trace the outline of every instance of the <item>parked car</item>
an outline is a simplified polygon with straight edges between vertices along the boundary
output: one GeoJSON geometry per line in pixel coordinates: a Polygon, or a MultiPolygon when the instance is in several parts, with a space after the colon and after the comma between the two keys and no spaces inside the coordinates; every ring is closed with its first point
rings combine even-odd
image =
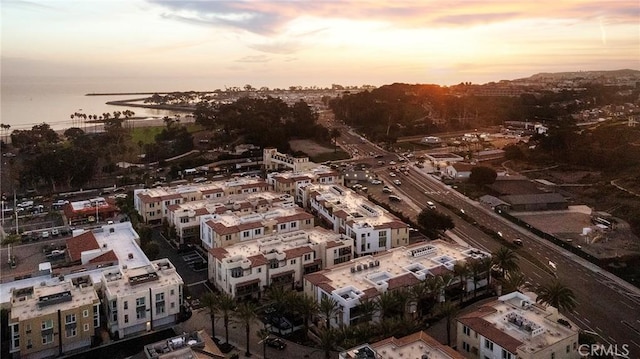
{"type": "Polygon", "coordinates": [[[61,232],[57,229],[52,229],[51,231],[51,235],[54,236],[58,236],[60,233],[61,232]]]}
{"type": "Polygon", "coordinates": [[[519,246],[523,246],[523,241],[519,238],[517,238],[512,241],[513,243],[514,244],[519,246]]]}
{"type": "Polygon", "coordinates": [[[281,350],[283,350],[285,349],[287,345],[284,341],[279,338],[267,338],[265,341],[267,346],[281,350]]]}
{"type": "Polygon", "coordinates": [[[51,234],[47,231],[43,231],[42,233],[41,231],[41,238],[48,238],[50,235],[51,234]]]}
{"type": "Polygon", "coordinates": [[[386,186],[385,186],[382,191],[384,192],[382,193],[391,193],[393,192],[392,189],[386,186]]]}

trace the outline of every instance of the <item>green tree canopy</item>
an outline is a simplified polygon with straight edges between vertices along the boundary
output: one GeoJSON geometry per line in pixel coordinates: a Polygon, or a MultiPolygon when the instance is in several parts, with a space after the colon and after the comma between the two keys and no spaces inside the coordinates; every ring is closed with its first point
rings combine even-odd
{"type": "Polygon", "coordinates": [[[479,187],[490,184],[494,183],[497,177],[497,174],[495,170],[489,167],[481,166],[477,166],[472,168],[469,178],[469,182],[473,183],[479,187]]]}
{"type": "Polygon", "coordinates": [[[433,238],[437,236],[440,231],[448,230],[454,228],[454,223],[450,216],[447,215],[433,209],[425,208],[419,214],[417,220],[419,226],[424,230],[426,234],[433,238]]]}

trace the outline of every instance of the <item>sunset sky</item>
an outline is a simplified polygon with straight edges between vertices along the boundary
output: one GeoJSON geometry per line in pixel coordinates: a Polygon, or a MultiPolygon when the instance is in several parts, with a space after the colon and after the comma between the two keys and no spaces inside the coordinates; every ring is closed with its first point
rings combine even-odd
{"type": "Polygon", "coordinates": [[[640,5],[638,1],[545,0],[529,1],[499,0],[439,0],[405,1],[386,0],[274,1],[99,0],[89,1],[35,0],[1,0],[2,19],[2,75],[73,76],[210,77],[235,87],[249,83],[255,86],[286,87],[290,85],[327,86],[333,83],[348,85],[380,85],[392,82],[454,84],[465,80],[479,83],[524,77],[540,72],[640,68],[640,5]]]}

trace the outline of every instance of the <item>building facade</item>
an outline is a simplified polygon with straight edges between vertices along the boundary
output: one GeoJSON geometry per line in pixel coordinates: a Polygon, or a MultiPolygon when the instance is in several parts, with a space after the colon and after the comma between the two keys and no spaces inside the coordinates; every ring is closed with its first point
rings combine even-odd
{"type": "Polygon", "coordinates": [[[97,329],[100,325],[99,307],[100,301],[89,277],[70,279],[60,278],[56,281],[43,281],[37,285],[13,289],[10,306],[9,323],[9,329],[11,338],[10,351],[14,357],[27,358],[41,358],[65,355],[84,350],[90,347],[97,329]]]}
{"type": "Polygon", "coordinates": [[[361,345],[339,353],[339,359],[374,359],[415,358],[444,359],[464,359],[464,356],[447,346],[440,343],[424,331],[420,331],[400,338],[390,337],[375,343],[361,345]]]}
{"type": "Polygon", "coordinates": [[[278,172],[268,173],[266,180],[271,190],[278,192],[289,194],[295,197],[296,203],[304,206],[303,199],[304,186],[311,184],[332,184],[343,185],[343,178],[340,173],[325,166],[320,166],[303,172],[278,172]]]}
{"type": "Polygon", "coordinates": [[[259,178],[245,178],[243,177],[228,181],[208,182],[197,184],[182,185],[174,187],[166,187],[134,190],[134,207],[142,217],[144,222],[149,223],[159,223],[166,219],[169,213],[169,206],[179,204],[207,199],[221,199],[226,196],[234,194],[245,194],[261,192],[267,190],[267,185],[265,181],[259,178]]]}
{"type": "Polygon", "coordinates": [[[155,329],[170,326],[177,322],[183,302],[183,281],[173,265],[168,259],[161,259],[152,262],[147,266],[129,269],[125,266],[118,270],[105,271],[102,275],[102,285],[104,293],[103,301],[107,322],[107,329],[118,338],[122,338],[155,329]]]}
{"type": "Polygon", "coordinates": [[[338,233],[343,233],[354,240],[354,252],[359,256],[373,254],[409,244],[409,226],[381,207],[376,205],[349,189],[336,185],[310,185],[305,187],[304,201],[311,212],[319,218],[320,224],[324,225],[338,233]]]}
{"type": "Polygon", "coordinates": [[[535,303],[535,294],[524,294],[517,291],[500,297],[496,301],[488,304],[471,313],[459,317],[456,321],[457,339],[457,349],[468,358],[513,359],[542,359],[557,358],[576,359],[581,357],[578,348],[578,339],[579,329],[558,313],[557,309],[549,306],[546,307],[535,303]]]}
{"type": "Polygon", "coordinates": [[[351,260],[353,243],[352,239],[317,226],[316,228],[285,233],[264,237],[253,241],[240,243],[230,246],[213,248],[209,250],[209,277],[218,289],[236,298],[258,298],[267,287],[278,286],[288,289],[302,286],[302,279],[304,275],[337,265],[351,260]]]}
{"type": "Polygon", "coordinates": [[[319,166],[315,163],[310,161],[308,157],[296,157],[278,152],[276,148],[265,148],[263,151],[263,164],[266,171],[275,171],[285,169],[291,170],[294,172],[306,171],[312,168],[319,166]]]}

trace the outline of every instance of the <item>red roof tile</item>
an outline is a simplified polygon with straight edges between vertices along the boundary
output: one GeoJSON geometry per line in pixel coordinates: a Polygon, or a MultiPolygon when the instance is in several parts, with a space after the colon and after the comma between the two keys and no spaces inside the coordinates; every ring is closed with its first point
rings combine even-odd
{"type": "Polygon", "coordinates": [[[300,247],[296,248],[288,249],[284,251],[286,255],[285,259],[297,258],[303,256],[304,254],[313,252],[313,249],[307,246],[303,247],[300,247]]]}
{"type": "Polygon", "coordinates": [[[260,254],[252,256],[246,258],[251,261],[251,266],[252,268],[262,266],[267,264],[269,262],[268,261],[264,255],[260,254]]]}
{"type": "Polygon", "coordinates": [[[480,317],[465,317],[457,319],[459,322],[467,326],[498,345],[513,354],[517,354],[517,348],[523,344],[522,342],[495,327],[493,324],[480,317]]]}
{"type": "Polygon", "coordinates": [[[388,279],[388,290],[391,290],[403,287],[407,287],[415,285],[421,282],[416,276],[411,273],[406,273],[406,274],[392,278],[388,279]]]}
{"type": "Polygon", "coordinates": [[[208,252],[211,255],[215,258],[219,260],[222,260],[227,257],[228,251],[223,248],[217,247],[213,248],[210,248],[208,252]]]}
{"type": "Polygon", "coordinates": [[[113,251],[114,250],[110,250],[90,260],[88,263],[113,262],[118,262],[118,259],[116,255],[113,251]]]}
{"type": "Polygon", "coordinates": [[[72,262],[81,260],[81,253],[83,252],[100,248],[98,243],[94,235],[90,230],[75,237],[67,239],[66,243],[70,258],[72,262]]]}

